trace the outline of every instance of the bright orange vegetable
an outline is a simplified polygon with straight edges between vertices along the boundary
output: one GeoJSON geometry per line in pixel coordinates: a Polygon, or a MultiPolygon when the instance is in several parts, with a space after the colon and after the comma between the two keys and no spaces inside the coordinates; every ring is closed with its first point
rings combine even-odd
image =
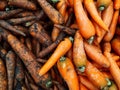
{"type": "Polygon", "coordinates": [[[120,9],[120,0],[114,0],[114,8],[118,10],[120,9]]]}

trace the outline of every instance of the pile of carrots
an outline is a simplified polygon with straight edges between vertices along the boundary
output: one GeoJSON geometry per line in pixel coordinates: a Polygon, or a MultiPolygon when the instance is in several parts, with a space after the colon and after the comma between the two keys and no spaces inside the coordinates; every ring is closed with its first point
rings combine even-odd
{"type": "Polygon", "coordinates": [[[120,0],[0,0],[0,90],[61,90],[120,90],[120,0]]]}

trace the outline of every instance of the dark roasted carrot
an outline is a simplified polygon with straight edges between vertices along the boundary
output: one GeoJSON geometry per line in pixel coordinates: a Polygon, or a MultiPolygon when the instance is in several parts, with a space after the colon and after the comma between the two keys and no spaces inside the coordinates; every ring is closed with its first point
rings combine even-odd
{"type": "Polygon", "coordinates": [[[7,78],[6,69],[4,64],[1,58],[0,59],[0,74],[1,72],[0,77],[0,90],[7,90],[7,78]]]}
{"type": "Polygon", "coordinates": [[[20,12],[24,10],[20,9],[15,9],[17,10],[5,11],[0,11],[0,19],[5,19],[11,17],[16,14],[20,13],[20,12]]]}
{"type": "Polygon", "coordinates": [[[74,37],[73,51],[73,61],[78,71],[83,72],[85,71],[87,59],[85,52],[83,43],[83,39],[79,32],[77,31],[74,37]]]}
{"type": "Polygon", "coordinates": [[[72,47],[72,43],[69,38],[65,38],[63,41],[61,41],[53,53],[47,61],[42,67],[39,71],[39,75],[42,76],[43,75],[47,72],[48,72],[51,67],[59,60],[61,56],[65,55],[66,52],[72,47]],[[63,48],[64,48],[64,49],[63,50],[63,48]],[[47,68],[46,69],[46,67],[47,67],[47,68]]]}
{"type": "Polygon", "coordinates": [[[119,10],[116,10],[114,13],[110,27],[110,30],[105,34],[107,35],[105,35],[103,40],[106,41],[111,41],[111,40],[113,37],[115,33],[117,22],[119,14],[119,10]]]}
{"type": "Polygon", "coordinates": [[[79,29],[79,31],[83,38],[88,39],[95,35],[95,29],[92,23],[87,16],[83,8],[81,0],[74,0],[74,10],[75,14],[79,29]],[[84,22],[83,23],[83,21],[84,21],[84,22]]]}
{"type": "Polygon", "coordinates": [[[7,71],[8,85],[8,90],[13,90],[14,77],[15,73],[14,75],[15,69],[15,61],[16,63],[15,58],[15,53],[12,51],[8,51],[7,55],[6,56],[6,65],[7,71]]]}
{"type": "Polygon", "coordinates": [[[22,8],[30,10],[36,10],[37,9],[36,5],[32,2],[27,0],[9,0],[8,3],[8,5],[10,5],[22,8]]]}
{"type": "Polygon", "coordinates": [[[58,71],[59,69],[60,74],[66,82],[69,88],[69,90],[79,90],[79,83],[76,71],[75,70],[71,60],[69,58],[65,57],[61,57],[59,61],[58,59],[57,65],[58,71]],[[72,82],[71,83],[71,81],[72,81],[72,82]]]}
{"type": "Polygon", "coordinates": [[[37,0],[40,5],[48,16],[54,23],[59,24],[63,24],[64,22],[64,20],[61,14],[54,8],[45,0],[37,0]]]}

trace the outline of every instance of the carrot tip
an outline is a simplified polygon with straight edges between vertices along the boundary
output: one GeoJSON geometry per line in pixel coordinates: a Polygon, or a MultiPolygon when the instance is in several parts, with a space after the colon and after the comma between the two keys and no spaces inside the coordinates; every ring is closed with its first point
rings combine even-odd
{"type": "Polygon", "coordinates": [[[48,88],[52,86],[52,81],[50,80],[46,82],[46,87],[48,88]]]}
{"type": "Polygon", "coordinates": [[[92,44],[94,40],[94,36],[92,36],[86,41],[90,44],[92,44]]]}
{"type": "Polygon", "coordinates": [[[103,6],[102,4],[98,9],[101,11],[103,11],[105,8],[104,4],[103,6]]]}
{"type": "Polygon", "coordinates": [[[65,61],[66,57],[62,56],[60,59],[60,61],[65,61]]]}
{"type": "Polygon", "coordinates": [[[80,66],[82,67],[78,67],[78,70],[83,73],[85,70],[85,66],[80,66]]]}

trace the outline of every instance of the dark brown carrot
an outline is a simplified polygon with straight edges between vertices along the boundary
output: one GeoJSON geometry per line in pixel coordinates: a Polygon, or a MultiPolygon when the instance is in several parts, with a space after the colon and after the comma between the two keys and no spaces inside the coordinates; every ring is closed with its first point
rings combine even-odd
{"type": "Polygon", "coordinates": [[[26,38],[25,41],[25,45],[26,45],[28,49],[32,51],[32,44],[30,38],[26,38]]]}
{"type": "Polygon", "coordinates": [[[5,59],[5,57],[7,53],[7,52],[0,44],[0,57],[3,59],[5,59]]]}
{"type": "Polygon", "coordinates": [[[25,86],[26,86],[28,90],[32,90],[29,83],[30,83],[25,75],[25,86]]]}
{"type": "Polygon", "coordinates": [[[64,22],[64,20],[61,14],[54,8],[45,0],[37,0],[39,4],[43,9],[48,16],[51,20],[52,21],[57,24],[63,24],[64,22]]]}
{"type": "Polygon", "coordinates": [[[13,90],[14,77],[15,67],[15,53],[13,51],[9,51],[6,56],[6,65],[7,71],[8,85],[8,90],[13,90]]]}
{"type": "Polygon", "coordinates": [[[36,5],[32,2],[27,0],[9,0],[8,3],[8,5],[10,5],[22,8],[30,10],[36,10],[37,9],[36,5]]]}
{"type": "Polygon", "coordinates": [[[36,61],[44,64],[45,63],[48,61],[44,59],[37,58],[36,61]]]}
{"type": "Polygon", "coordinates": [[[5,19],[10,17],[14,17],[12,16],[19,13],[24,10],[20,9],[15,9],[17,10],[5,11],[0,11],[0,19],[5,19]]]}
{"type": "Polygon", "coordinates": [[[10,45],[16,53],[21,59],[25,65],[32,77],[38,85],[39,85],[44,88],[46,88],[50,87],[52,83],[51,80],[51,79],[48,73],[47,73],[41,77],[39,75],[38,70],[40,69],[41,65],[36,62],[34,54],[23,44],[13,35],[8,32],[4,30],[2,33],[5,35],[3,35],[4,39],[6,39],[10,45]]]}
{"type": "Polygon", "coordinates": [[[20,18],[10,19],[6,21],[13,25],[15,25],[27,22],[33,20],[34,20],[38,17],[34,16],[25,16],[27,17],[20,18]]]}
{"type": "Polygon", "coordinates": [[[0,11],[3,10],[1,11],[5,10],[5,8],[7,5],[7,1],[5,0],[2,1],[2,0],[0,2],[0,11]]]}
{"type": "Polygon", "coordinates": [[[0,26],[1,26],[0,28],[3,29],[1,27],[2,27],[10,31],[17,33],[23,36],[26,36],[24,33],[19,30],[18,30],[11,25],[7,22],[4,20],[0,20],[0,26]]]}
{"type": "Polygon", "coordinates": [[[52,42],[50,37],[46,31],[44,29],[41,24],[40,24],[36,22],[36,23],[33,24],[29,29],[29,31],[32,36],[33,37],[37,39],[38,41],[39,39],[39,41],[42,45],[46,47],[47,46],[49,46],[52,42]]]}
{"type": "Polygon", "coordinates": [[[0,59],[0,90],[7,90],[7,76],[5,66],[1,58],[0,59]]]}

